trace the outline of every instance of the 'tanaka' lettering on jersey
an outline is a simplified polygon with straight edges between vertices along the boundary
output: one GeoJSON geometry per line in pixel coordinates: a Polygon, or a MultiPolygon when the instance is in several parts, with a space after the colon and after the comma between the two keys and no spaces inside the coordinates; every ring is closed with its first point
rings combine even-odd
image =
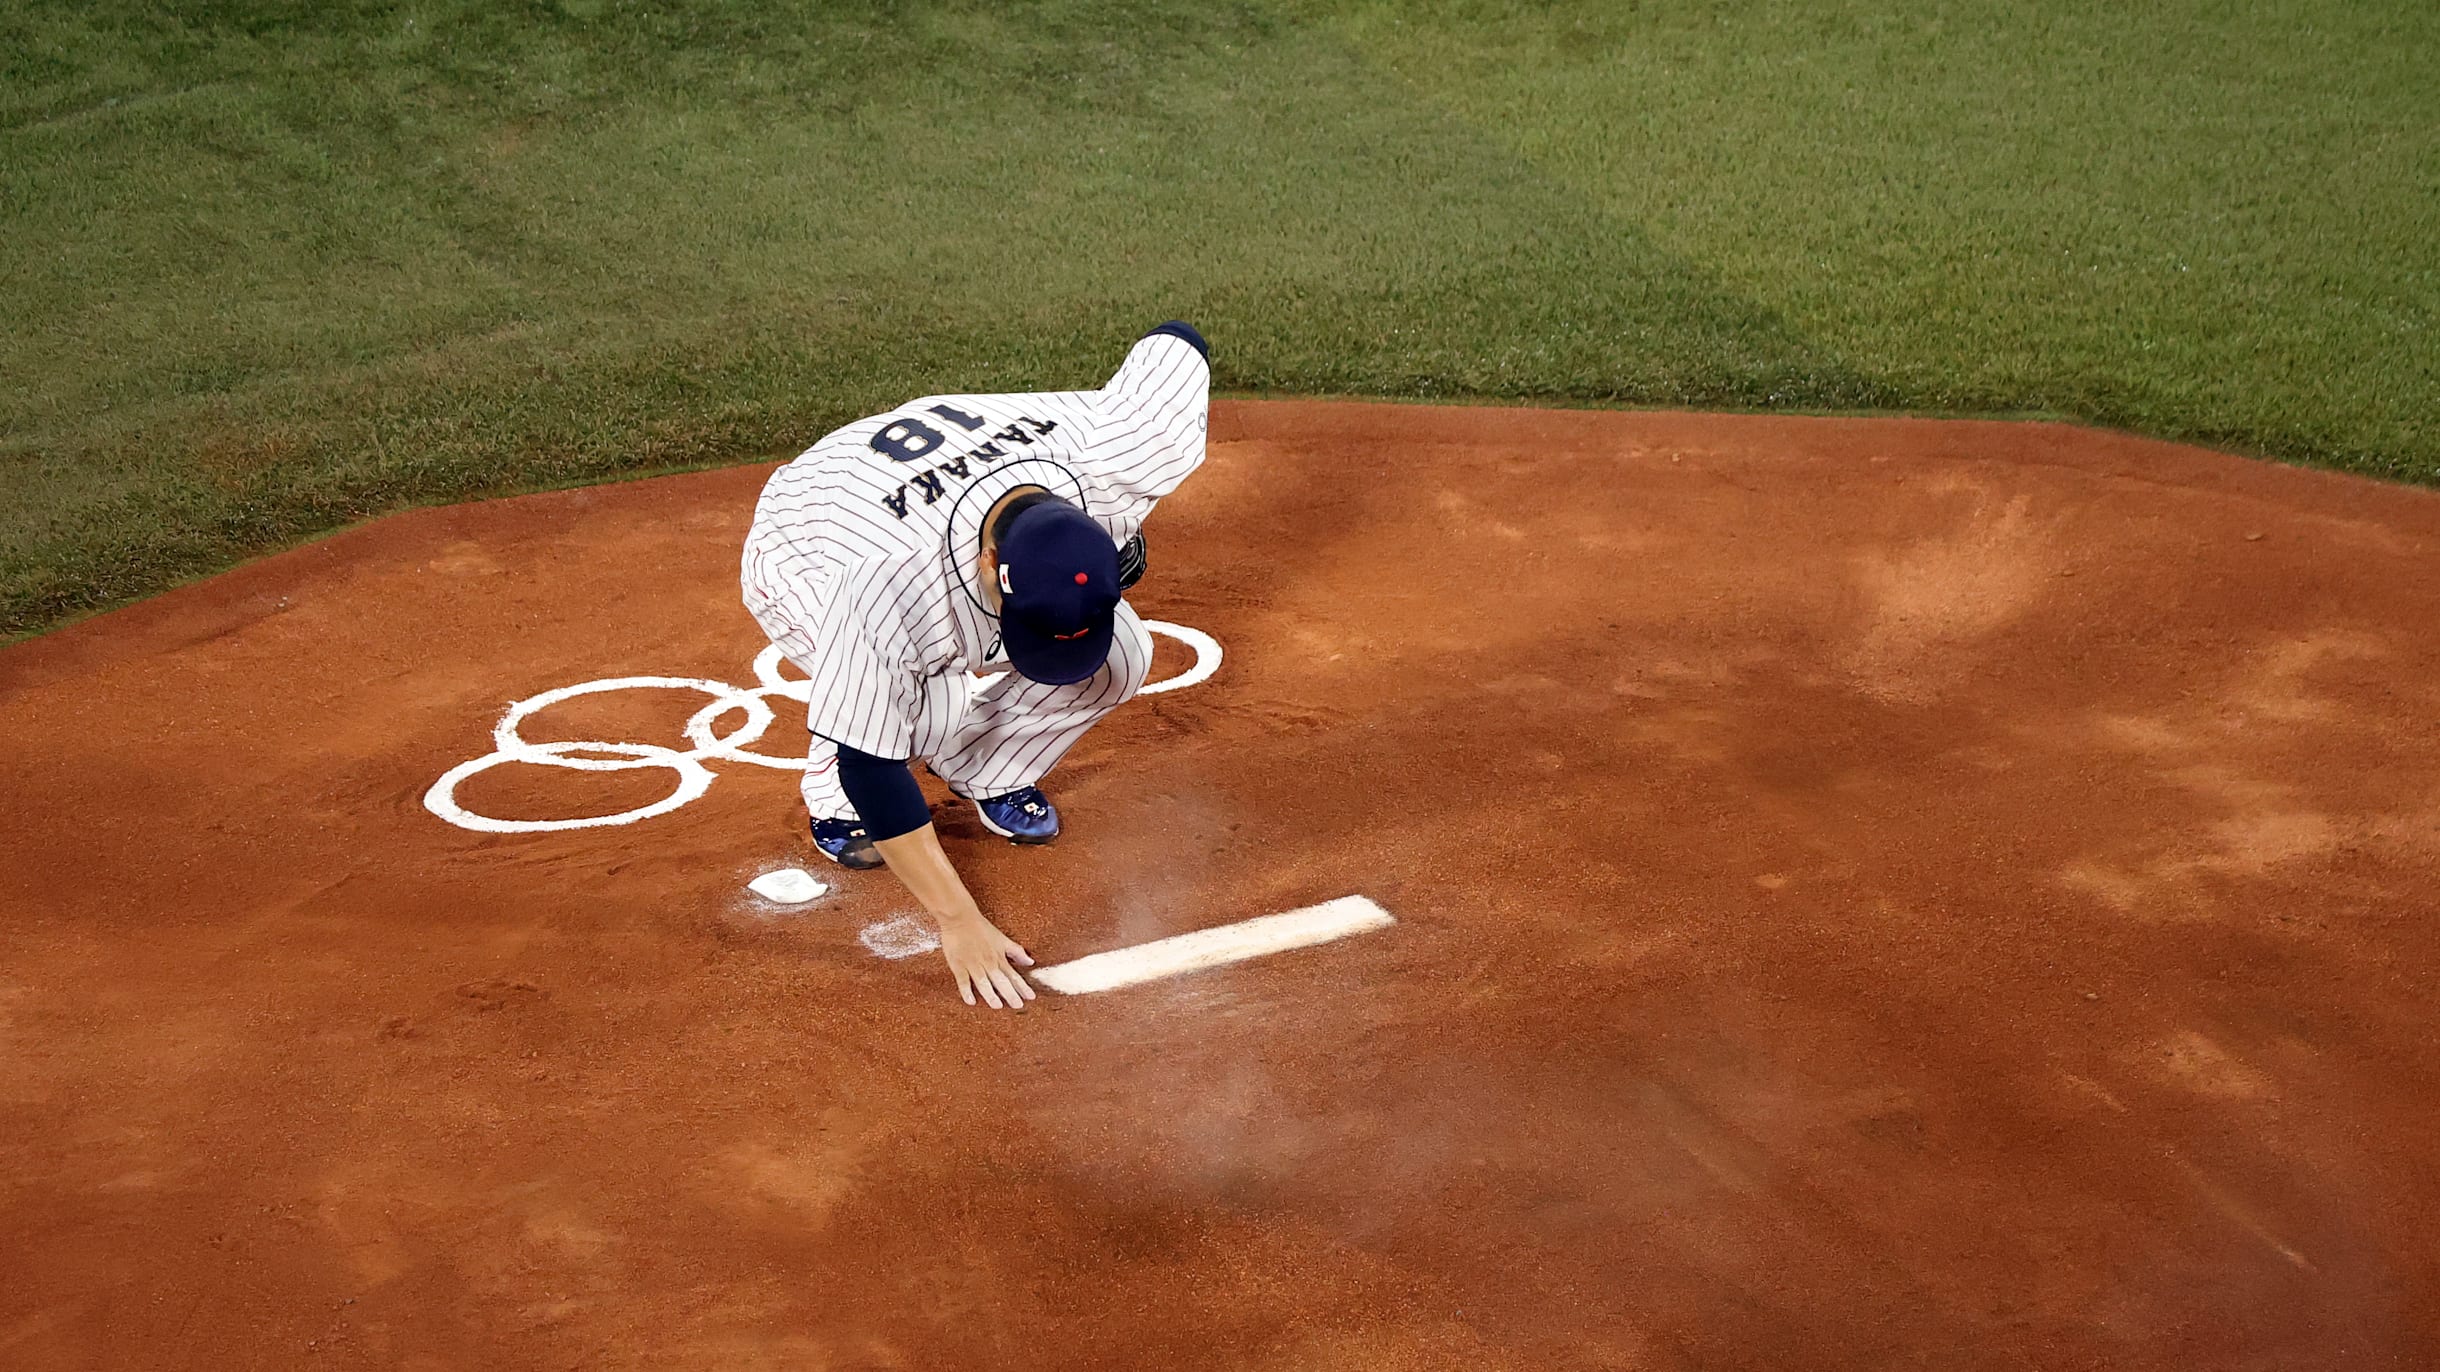
{"type": "MultiPolygon", "coordinates": [[[[946,490],[944,475],[964,481],[972,478],[971,460],[980,458],[987,464],[1009,454],[1009,450],[997,442],[985,442],[900,483],[894,492],[880,497],[880,503],[902,521],[908,515],[911,484],[927,505],[936,502],[946,490]]],[[[913,460],[938,449],[945,441],[940,432],[919,420],[904,419],[885,427],[868,442],[870,447],[895,461],[913,460]]],[[[1026,447],[1057,430],[1058,422],[1019,415],[1017,420],[991,436],[1026,447]]],[[[944,404],[928,408],[971,429],[978,429],[986,422],[944,404]]]]}

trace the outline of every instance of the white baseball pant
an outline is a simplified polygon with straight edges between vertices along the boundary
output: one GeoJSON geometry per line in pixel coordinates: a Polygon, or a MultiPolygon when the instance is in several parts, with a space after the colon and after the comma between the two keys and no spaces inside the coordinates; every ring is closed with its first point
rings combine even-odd
{"type": "MultiPolygon", "coordinates": [[[[918,754],[956,794],[969,799],[991,798],[1040,782],[1095,723],[1139,692],[1148,677],[1153,651],[1150,636],[1131,607],[1122,602],[1117,608],[1111,657],[1098,674],[1074,685],[1055,686],[1034,682],[1012,670],[977,681],[963,672],[950,672],[925,680],[924,726],[917,730],[918,754]]],[[[838,781],[836,744],[816,735],[810,747],[801,789],[811,819],[857,817],[838,781]]]]}

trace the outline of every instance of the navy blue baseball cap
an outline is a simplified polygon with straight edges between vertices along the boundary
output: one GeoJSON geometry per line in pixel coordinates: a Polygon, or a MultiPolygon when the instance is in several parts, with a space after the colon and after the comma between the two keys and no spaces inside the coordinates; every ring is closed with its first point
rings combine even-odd
{"type": "Polygon", "coordinates": [[[1114,638],[1114,613],[1119,602],[1117,548],[1108,532],[1081,510],[1062,500],[1049,497],[1015,512],[998,544],[1001,638],[1010,664],[1027,679],[1051,685],[1070,685],[1095,675],[1108,659],[1114,638]]]}

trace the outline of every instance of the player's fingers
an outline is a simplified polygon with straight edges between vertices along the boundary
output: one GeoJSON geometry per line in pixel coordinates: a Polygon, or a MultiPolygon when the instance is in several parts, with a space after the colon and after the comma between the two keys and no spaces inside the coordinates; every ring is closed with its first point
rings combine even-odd
{"type": "Polygon", "coordinates": [[[975,975],[974,982],[985,1004],[993,1008],[1003,1008],[998,989],[990,972],[986,970],[975,975]]]}
{"type": "Polygon", "coordinates": [[[972,985],[972,978],[967,970],[952,963],[953,978],[965,1003],[970,1006],[975,1005],[975,997],[972,985]]]}
{"type": "Polygon", "coordinates": [[[1019,1011],[1025,1010],[1025,1001],[1031,999],[1034,993],[1023,977],[1012,969],[1005,969],[994,973],[1003,983],[1003,993],[1010,1007],[1019,1011]]]}
{"type": "Polygon", "coordinates": [[[1009,948],[1009,957],[1014,964],[1021,967],[1031,967],[1034,961],[1023,947],[1010,943],[1009,948]]]}

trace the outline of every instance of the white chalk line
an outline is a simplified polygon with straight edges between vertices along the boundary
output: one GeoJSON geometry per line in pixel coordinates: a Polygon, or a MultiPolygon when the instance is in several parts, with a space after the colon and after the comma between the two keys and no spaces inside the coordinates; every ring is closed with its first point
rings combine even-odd
{"type": "Polygon", "coordinates": [[[1392,915],[1367,897],[1353,895],[1290,911],[1241,921],[1094,955],[1028,973],[1034,983],[1070,995],[1099,992],[1330,941],[1396,923],[1392,915]]]}
{"type": "MultiPolygon", "coordinates": [[[[777,718],[768,701],[776,697],[805,705],[811,692],[808,680],[781,676],[782,650],[775,644],[766,647],[751,663],[757,685],[742,688],[710,679],[655,676],[612,677],[549,690],[513,703],[491,731],[495,751],[454,766],[437,779],[422,798],[426,809],[449,824],[480,833],[536,833],[631,824],[672,812],[705,795],[717,776],[705,763],[706,758],[777,769],[803,771],[806,761],[749,751],[777,718]],[[502,819],[471,812],[456,800],[457,787],[474,776],[506,763],[527,763],[580,771],[624,771],[659,768],[677,773],[671,794],[639,807],[613,814],[542,820],[502,819]],[[599,741],[530,741],[521,736],[522,723],[540,710],[569,699],[608,692],[640,689],[695,691],[711,698],[681,726],[691,747],[681,750],[650,743],[599,741]],[[733,732],[720,735],[714,726],[733,712],[744,716],[733,732]]],[[[1176,639],[1193,650],[1195,661],[1184,673],[1143,687],[1138,694],[1151,695],[1200,684],[1217,672],[1223,656],[1219,643],[1200,630],[1160,621],[1144,620],[1146,630],[1176,639]]]]}

